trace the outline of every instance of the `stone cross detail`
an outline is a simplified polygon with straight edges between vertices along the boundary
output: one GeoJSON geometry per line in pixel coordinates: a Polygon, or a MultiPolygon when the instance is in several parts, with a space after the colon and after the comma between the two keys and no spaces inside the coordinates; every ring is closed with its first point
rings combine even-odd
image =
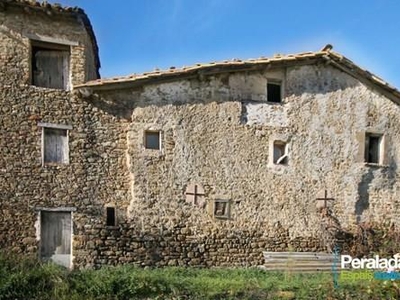
{"type": "Polygon", "coordinates": [[[203,200],[204,196],[205,196],[203,188],[199,186],[196,184],[188,186],[188,187],[186,191],[187,201],[190,202],[191,202],[196,205],[202,206],[203,204],[201,200],[203,200]],[[192,201],[189,200],[192,199],[192,201]]]}
{"type": "Polygon", "coordinates": [[[316,198],[317,201],[320,200],[324,201],[323,207],[326,208],[327,206],[327,201],[332,201],[336,199],[332,198],[329,198],[328,195],[328,191],[326,190],[324,190],[324,196],[322,197],[316,198]]]}

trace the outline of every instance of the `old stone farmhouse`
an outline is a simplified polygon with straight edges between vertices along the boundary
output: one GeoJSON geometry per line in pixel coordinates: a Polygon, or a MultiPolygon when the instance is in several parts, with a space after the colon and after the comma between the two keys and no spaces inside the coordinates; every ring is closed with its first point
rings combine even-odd
{"type": "Polygon", "coordinates": [[[350,231],[360,222],[389,222],[399,225],[399,206],[400,92],[383,81],[326,46],[320,51],[247,60],[238,60],[196,65],[117,78],[99,79],[100,64],[95,36],[87,15],[80,9],[20,0],[0,0],[0,248],[4,251],[36,255],[44,259],[51,259],[68,267],[97,267],[108,264],[215,266],[248,266],[262,264],[262,250],[328,251],[321,210],[328,206],[340,227],[350,231]]]}

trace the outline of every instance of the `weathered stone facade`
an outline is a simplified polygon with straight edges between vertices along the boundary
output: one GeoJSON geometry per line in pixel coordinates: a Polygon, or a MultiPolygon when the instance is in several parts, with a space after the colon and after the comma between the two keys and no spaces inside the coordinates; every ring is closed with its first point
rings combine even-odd
{"type": "Polygon", "coordinates": [[[1,175],[0,246],[17,252],[42,253],[44,234],[42,213],[64,211],[71,212],[71,259],[76,267],[89,267],[107,264],[134,263],[140,265],[246,266],[262,264],[262,250],[283,251],[290,249],[308,251],[326,250],[325,230],[322,225],[320,192],[326,190],[331,199],[327,204],[340,227],[350,232],[360,222],[390,222],[398,225],[400,183],[398,179],[400,119],[399,92],[329,49],[292,56],[204,65],[111,80],[88,81],[98,77],[97,46],[87,18],[82,11],[37,6],[18,1],[12,1],[1,9],[0,60],[1,141],[2,157],[0,168],[1,175]],[[36,36],[41,41],[69,44],[70,50],[70,90],[32,86],[32,62],[31,43],[36,36]],[[43,129],[47,124],[68,126],[68,163],[44,163],[43,129]],[[267,94],[268,83],[278,83],[280,100],[272,102],[267,94]],[[115,208],[116,217],[107,218],[107,207],[115,208]],[[368,158],[367,152],[376,152],[377,158],[368,158]],[[273,157],[280,151],[281,161],[273,157]]]}

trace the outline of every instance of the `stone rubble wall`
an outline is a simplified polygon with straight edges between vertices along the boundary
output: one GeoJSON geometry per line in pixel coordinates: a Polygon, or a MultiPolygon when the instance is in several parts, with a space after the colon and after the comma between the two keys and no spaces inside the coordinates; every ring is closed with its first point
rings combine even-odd
{"type": "Polygon", "coordinates": [[[243,230],[237,231],[223,231],[215,230],[199,235],[192,232],[191,228],[184,224],[178,224],[171,230],[167,229],[161,230],[153,226],[152,231],[142,230],[128,223],[124,223],[114,228],[102,226],[84,226],[84,235],[74,241],[76,249],[74,264],[79,267],[98,268],[105,265],[132,264],[139,266],[154,266],[158,267],[169,266],[220,267],[244,267],[255,266],[264,264],[263,251],[286,251],[290,249],[299,249],[303,251],[323,251],[319,239],[309,238],[303,239],[299,238],[292,240],[288,245],[288,232],[281,228],[276,228],[273,235],[266,236],[260,232],[243,230]]]}
{"type": "MultiPolygon", "coordinates": [[[[39,253],[40,237],[38,231],[38,208],[56,208],[75,207],[74,226],[79,228],[78,224],[105,223],[104,205],[110,202],[116,203],[116,208],[123,207],[125,211],[129,201],[129,175],[126,171],[126,121],[119,110],[106,103],[99,106],[78,97],[76,92],[37,87],[30,84],[30,41],[25,34],[35,34],[59,40],[77,42],[79,46],[71,46],[71,80],[73,84],[79,84],[95,75],[94,53],[86,54],[92,46],[85,30],[78,21],[70,18],[59,18],[40,14],[16,12],[10,9],[0,13],[0,147],[1,151],[0,168],[0,249],[21,253],[39,253]],[[69,133],[69,165],[42,165],[41,143],[42,139],[42,128],[38,126],[39,122],[73,126],[69,133]]],[[[74,235],[80,237],[80,231],[74,230],[74,235]]]]}

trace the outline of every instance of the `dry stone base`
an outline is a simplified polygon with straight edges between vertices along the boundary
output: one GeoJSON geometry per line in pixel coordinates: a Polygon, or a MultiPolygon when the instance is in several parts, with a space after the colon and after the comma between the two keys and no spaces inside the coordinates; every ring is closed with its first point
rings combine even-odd
{"type": "Polygon", "coordinates": [[[116,228],[109,228],[101,226],[86,227],[80,235],[76,235],[74,261],[75,267],[93,267],[97,268],[105,265],[134,264],[140,266],[183,266],[206,267],[216,266],[227,267],[242,267],[255,266],[263,264],[263,258],[262,251],[287,251],[291,249],[298,251],[324,251],[318,240],[313,238],[289,240],[287,232],[278,232],[275,236],[267,237],[261,232],[242,231],[238,232],[230,231],[218,231],[211,234],[200,236],[194,236],[186,235],[187,227],[177,226],[170,230],[156,233],[152,231],[146,232],[139,232],[127,224],[121,224],[116,228]]]}

